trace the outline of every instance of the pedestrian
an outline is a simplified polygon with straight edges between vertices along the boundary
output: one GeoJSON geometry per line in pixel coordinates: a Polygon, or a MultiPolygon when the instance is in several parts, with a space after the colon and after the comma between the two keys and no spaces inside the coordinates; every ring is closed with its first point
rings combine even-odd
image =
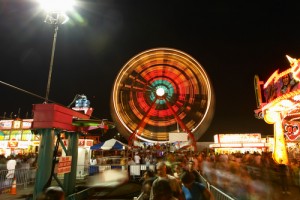
{"type": "Polygon", "coordinates": [[[139,156],[138,152],[135,152],[134,159],[135,164],[140,164],[141,157],[139,156]]]}
{"type": "Polygon", "coordinates": [[[57,186],[51,186],[49,187],[41,194],[37,197],[37,200],[65,200],[65,196],[64,192],[62,188],[57,186]]]}
{"type": "Polygon", "coordinates": [[[173,191],[170,184],[169,180],[165,178],[161,178],[156,181],[155,186],[153,183],[152,187],[153,195],[153,200],[178,200],[174,195],[173,191]]]}
{"type": "Polygon", "coordinates": [[[195,177],[194,173],[187,171],[186,171],[182,173],[181,179],[182,185],[183,183],[182,189],[185,199],[186,200],[212,200],[214,199],[212,194],[204,185],[200,183],[195,181],[195,177]]]}
{"type": "Polygon", "coordinates": [[[154,198],[153,188],[156,186],[157,182],[161,179],[167,179],[169,183],[174,197],[175,197],[180,200],[184,199],[182,192],[181,187],[179,183],[175,177],[169,174],[167,174],[167,167],[165,162],[161,161],[157,163],[156,168],[157,177],[153,184],[150,195],[150,200],[153,200],[154,198]]]}
{"type": "Polygon", "coordinates": [[[11,156],[8,156],[8,160],[6,164],[7,166],[6,183],[7,185],[11,185],[12,182],[15,176],[15,168],[17,163],[16,160],[15,160],[13,155],[9,155],[11,156]]]}
{"type": "Polygon", "coordinates": [[[153,181],[156,179],[153,178],[148,178],[144,180],[142,184],[142,189],[140,194],[137,198],[137,200],[149,200],[152,186],[153,185],[153,181]]]}
{"type": "Polygon", "coordinates": [[[195,178],[195,181],[200,183],[202,182],[201,180],[201,176],[199,172],[195,169],[195,165],[194,161],[190,160],[187,165],[187,171],[188,171],[194,174],[195,178]]]}
{"type": "Polygon", "coordinates": [[[280,160],[280,163],[278,165],[279,174],[281,187],[282,189],[282,193],[285,194],[290,194],[288,184],[288,176],[287,178],[288,169],[287,165],[283,164],[283,160],[280,160]]]}

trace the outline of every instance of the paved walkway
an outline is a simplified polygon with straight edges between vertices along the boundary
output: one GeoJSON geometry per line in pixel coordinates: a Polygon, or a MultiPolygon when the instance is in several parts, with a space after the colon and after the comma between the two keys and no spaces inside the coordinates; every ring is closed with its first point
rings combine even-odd
{"type": "MultiPolygon", "coordinates": [[[[106,170],[106,171],[96,174],[92,176],[87,176],[86,179],[78,180],[77,181],[76,185],[79,186],[101,188],[101,189],[106,188],[113,188],[122,184],[126,182],[128,182],[128,172],[126,171],[114,170],[106,170]]],[[[27,185],[27,187],[22,186],[18,185],[17,188],[17,193],[16,195],[10,194],[9,188],[7,191],[3,191],[4,193],[0,194],[0,199],[3,200],[7,200],[22,199],[26,200],[32,198],[27,198],[32,196],[34,188],[34,187],[33,183],[32,185],[27,185]]],[[[127,190],[126,187],[122,187],[122,191],[126,192],[126,190],[129,192],[127,187],[127,190]]],[[[54,179],[51,185],[57,185],[57,183],[54,179]]]]}
{"type": "MultiPolygon", "coordinates": [[[[128,184],[122,184],[128,181],[126,174],[122,172],[110,171],[106,171],[92,176],[88,176],[85,181],[81,181],[81,185],[85,187],[93,187],[96,192],[92,199],[112,199],[110,197],[119,197],[115,199],[120,199],[120,197],[124,197],[124,199],[131,199],[126,197],[130,193],[136,192],[136,191],[140,190],[139,185],[130,183],[128,184]],[[106,190],[102,188],[111,188],[106,190]]],[[[272,186],[272,194],[267,197],[266,200],[281,200],[285,199],[292,200],[300,200],[300,191],[299,187],[293,186],[290,187],[290,193],[285,193],[285,194],[281,192],[281,188],[276,184],[272,186]]],[[[22,200],[28,200],[31,196],[33,192],[34,185],[28,185],[26,189],[24,186],[17,186],[17,194],[13,195],[9,193],[5,194],[0,194],[0,200],[13,200],[17,199],[22,200]]]]}

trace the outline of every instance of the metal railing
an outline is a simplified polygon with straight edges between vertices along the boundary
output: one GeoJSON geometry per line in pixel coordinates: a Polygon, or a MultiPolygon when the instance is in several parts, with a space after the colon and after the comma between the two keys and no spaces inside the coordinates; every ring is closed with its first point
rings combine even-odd
{"type": "Polygon", "coordinates": [[[215,200],[236,200],[236,199],[228,195],[219,189],[212,185],[209,185],[209,188],[208,188],[213,195],[215,200]]]}
{"type": "Polygon", "coordinates": [[[31,169],[24,168],[20,168],[22,169],[8,170],[0,170],[0,189],[1,191],[6,189],[11,188],[14,178],[16,179],[16,185],[18,186],[22,186],[26,189],[29,184],[33,184],[35,182],[36,168],[29,168],[31,169]]]}

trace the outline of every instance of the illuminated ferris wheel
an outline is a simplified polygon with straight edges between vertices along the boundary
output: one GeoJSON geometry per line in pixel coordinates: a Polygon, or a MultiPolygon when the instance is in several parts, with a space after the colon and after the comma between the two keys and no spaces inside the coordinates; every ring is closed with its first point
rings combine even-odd
{"type": "Polygon", "coordinates": [[[214,94],[208,77],[205,71],[199,63],[189,55],[179,50],[167,48],[157,48],[144,51],[129,60],[123,67],[116,78],[113,88],[111,99],[111,110],[113,121],[115,122],[120,133],[131,143],[136,140],[157,143],[168,142],[170,133],[186,133],[188,137],[188,141],[193,142],[197,141],[207,129],[213,116],[214,108],[214,94]]]}

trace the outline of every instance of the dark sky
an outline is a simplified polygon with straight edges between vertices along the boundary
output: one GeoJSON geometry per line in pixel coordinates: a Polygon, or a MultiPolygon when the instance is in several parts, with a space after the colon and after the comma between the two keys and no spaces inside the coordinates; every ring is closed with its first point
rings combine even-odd
{"type": "MultiPolygon", "coordinates": [[[[300,58],[300,16],[300,3],[290,2],[282,0],[264,1],[213,1],[144,0],[82,0],[77,2],[74,12],[70,14],[70,22],[59,27],[49,99],[67,106],[72,101],[76,94],[85,94],[91,102],[91,106],[95,109],[93,116],[102,119],[111,119],[109,104],[113,83],[119,71],[125,63],[137,54],[148,49],[160,47],[166,47],[178,49],[192,56],[203,66],[211,80],[215,92],[216,106],[214,117],[209,128],[202,138],[203,141],[212,140],[213,135],[219,133],[246,133],[257,132],[267,135],[272,134],[273,128],[262,120],[258,120],[253,116],[256,105],[253,80],[256,73],[265,82],[275,69],[285,70],[290,67],[285,55],[287,54],[295,58],[300,58]]],[[[53,35],[53,26],[44,23],[44,15],[36,1],[32,0],[0,0],[0,43],[1,67],[0,80],[4,82],[45,97],[53,35]]],[[[2,84],[0,88],[1,102],[0,113],[2,117],[5,111],[7,118],[12,112],[16,114],[20,108],[22,115],[32,110],[32,104],[44,103],[42,100],[2,84]]]]}

